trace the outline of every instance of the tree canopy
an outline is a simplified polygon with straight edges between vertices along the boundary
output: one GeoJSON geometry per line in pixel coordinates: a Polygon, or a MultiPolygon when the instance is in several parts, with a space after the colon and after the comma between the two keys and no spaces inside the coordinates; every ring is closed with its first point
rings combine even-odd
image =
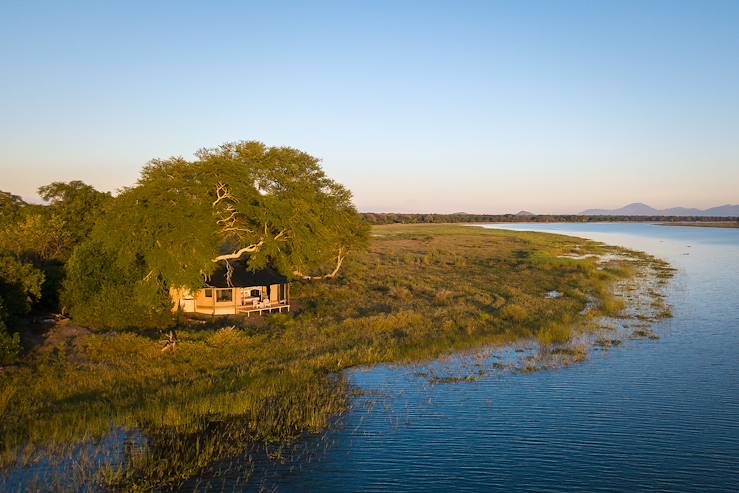
{"type": "Polygon", "coordinates": [[[80,181],[74,181],[67,183],[57,182],[41,187],[39,193],[50,205],[28,204],[19,196],[0,190],[0,364],[12,362],[21,350],[18,333],[21,319],[27,316],[34,310],[55,311],[59,309],[59,296],[65,272],[64,265],[77,245],[86,239],[93,225],[103,212],[105,203],[112,199],[111,194],[100,192],[80,181]]]}
{"type": "Polygon", "coordinates": [[[287,147],[268,147],[258,142],[237,142],[199,151],[192,162],[179,157],[151,161],[143,170],[137,185],[123,191],[115,200],[102,221],[98,222],[91,236],[108,250],[117,252],[115,260],[122,269],[138,264],[146,267],[146,278],[178,287],[199,287],[221,262],[226,263],[244,257],[250,269],[255,270],[269,265],[294,278],[334,278],[349,252],[365,244],[368,230],[352,203],[350,191],[325,175],[318,159],[298,150],[287,147]]]}
{"type": "Polygon", "coordinates": [[[104,213],[99,216],[87,239],[78,246],[67,263],[63,302],[81,323],[111,327],[166,326],[165,314],[170,316],[170,288],[200,288],[214,271],[225,264],[229,280],[233,261],[245,260],[249,269],[256,270],[269,266],[294,279],[325,279],[337,276],[346,257],[366,244],[369,229],[353,205],[350,191],[326,176],[315,157],[290,147],[268,147],[258,142],[237,142],[199,151],[193,161],[179,157],[151,161],[143,170],[137,183],[103,205],[104,213]]]}
{"type": "Polygon", "coordinates": [[[80,181],[55,182],[37,189],[48,205],[30,205],[12,193],[0,192],[0,293],[4,307],[0,319],[6,322],[35,308],[68,310],[80,323],[105,327],[162,327],[172,322],[170,288],[200,288],[214,271],[225,264],[229,281],[235,260],[245,260],[249,269],[274,268],[292,279],[326,279],[336,277],[348,255],[366,245],[369,226],[362,220],[353,205],[350,191],[324,174],[318,159],[291,147],[269,147],[257,141],[231,143],[200,150],[192,161],[178,157],[148,162],[136,184],[121,191],[115,198],[80,181]]]}
{"type": "Polygon", "coordinates": [[[84,325],[117,329],[133,327],[142,328],[165,328],[173,322],[170,309],[171,301],[165,289],[157,283],[145,278],[144,267],[141,263],[122,268],[115,261],[115,252],[109,251],[97,241],[89,240],[77,247],[66,265],[67,276],[65,280],[61,300],[64,307],[68,309],[73,319],[84,325]]]}
{"type": "Polygon", "coordinates": [[[68,182],[55,182],[38,188],[38,192],[41,197],[50,203],[50,213],[65,225],[65,229],[76,244],[88,236],[93,226],[103,211],[106,203],[112,199],[111,193],[101,192],[81,181],[76,180],[68,182]]]}
{"type": "Polygon", "coordinates": [[[5,191],[0,190],[0,226],[11,224],[19,218],[24,207],[28,205],[21,197],[5,191]]]}

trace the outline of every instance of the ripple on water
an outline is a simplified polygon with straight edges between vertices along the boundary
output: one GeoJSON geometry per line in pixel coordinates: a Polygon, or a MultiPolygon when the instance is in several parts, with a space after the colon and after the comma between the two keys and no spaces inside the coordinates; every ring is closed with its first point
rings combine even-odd
{"type": "Polygon", "coordinates": [[[265,484],[277,486],[278,491],[574,491],[739,491],[739,297],[733,296],[739,286],[739,230],[710,230],[703,228],[670,228],[641,224],[535,225],[535,229],[574,234],[645,251],[670,261],[680,271],[669,287],[668,302],[674,306],[674,318],[653,327],[660,340],[627,340],[617,348],[597,353],[588,362],[565,369],[528,374],[485,375],[475,382],[425,384],[417,367],[381,367],[349,373],[352,382],[370,395],[360,396],[340,428],[330,433],[333,446],[297,473],[278,466],[264,471],[265,484]],[[689,242],[691,256],[681,255],[689,242]]]}

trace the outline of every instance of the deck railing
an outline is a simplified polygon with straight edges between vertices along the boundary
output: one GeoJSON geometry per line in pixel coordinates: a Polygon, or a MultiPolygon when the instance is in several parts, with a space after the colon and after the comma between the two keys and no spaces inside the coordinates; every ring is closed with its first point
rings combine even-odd
{"type": "Polygon", "coordinates": [[[245,314],[257,313],[261,314],[264,312],[271,313],[275,311],[280,312],[285,311],[289,311],[290,306],[286,299],[282,301],[273,303],[269,302],[258,302],[251,305],[241,305],[236,307],[237,312],[245,314]]]}

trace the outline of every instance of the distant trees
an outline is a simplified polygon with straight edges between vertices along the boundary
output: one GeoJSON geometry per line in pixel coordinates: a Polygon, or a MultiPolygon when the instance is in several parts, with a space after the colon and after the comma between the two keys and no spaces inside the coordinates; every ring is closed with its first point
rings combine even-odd
{"type": "Polygon", "coordinates": [[[559,215],[553,214],[535,215],[501,214],[497,215],[487,214],[468,214],[464,213],[446,214],[389,213],[361,213],[362,219],[372,225],[400,223],[404,224],[429,223],[488,223],[498,222],[502,223],[521,222],[553,223],[560,222],[674,222],[735,221],[739,222],[739,218],[691,216],[684,217],[672,216],[595,216],[573,215],[559,215]]]}
{"type": "Polygon", "coordinates": [[[101,192],[81,181],[72,181],[70,182],[56,182],[43,186],[38,189],[39,196],[48,202],[50,215],[62,224],[65,232],[71,239],[72,243],[77,244],[88,237],[94,225],[103,212],[105,206],[113,199],[109,192],[101,192]]]}
{"type": "Polygon", "coordinates": [[[0,227],[13,223],[20,217],[22,210],[27,204],[23,201],[21,197],[4,191],[0,191],[0,227]]]}
{"type": "Polygon", "coordinates": [[[77,245],[87,237],[92,226],[107,202],[113,198],[109,194],[96,191],[93,187],[78,181],[66,183],[58,182],[39,188],[39,194],[50,202],[49,206],[27,204],[20,196],[0,191],[0,361],[4,364],[13,359],[20,349],[17,329],[19,321],[34,309],[55,310],[59,308],[59,294],[64,273],[64,265],[77,245]]]}

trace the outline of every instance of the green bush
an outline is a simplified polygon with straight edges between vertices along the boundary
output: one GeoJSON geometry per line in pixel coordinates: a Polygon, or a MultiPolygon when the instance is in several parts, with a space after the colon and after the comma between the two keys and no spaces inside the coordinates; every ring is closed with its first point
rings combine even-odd
{"type": "Polygon", "coordinates": [[[21,347],[19,334],[10,334],[5,324],[5,312],[2,298],[0,296],[0,366],[12,364],[16,362],[21,352],[21,347]]]}
{"type": "Polygon", "coordinates": [[[147,280],[142,267],[135,265],[124,268],[119,266],[100,244],[93,241],[86,241],[76,248],[66,266],[66,273],[61,300],[74,320],[83,325],[116,329],[133,327],[146,328],[161,328],[171,326],[174,322],[171,299],[162,285],[155,280],[147,280]]]}
{"type": "Polygon", "coordinates": [[[5,254],[0,254],[0,295],[4,299],[3,309],[4,317],[15,319],[23,316],[30,312],[35,303],[41,298],[43,285],[45,278],[44,274],[30,263],[22,261],[13,256],[5,254]]]}
{"type": "Polygon", "coordinates": [[[9,334],[3,322],[0,320],[0,366],[8,365],[16,362],[20,355],[21,351],[20,337],[18,333],[9,334]]]}

